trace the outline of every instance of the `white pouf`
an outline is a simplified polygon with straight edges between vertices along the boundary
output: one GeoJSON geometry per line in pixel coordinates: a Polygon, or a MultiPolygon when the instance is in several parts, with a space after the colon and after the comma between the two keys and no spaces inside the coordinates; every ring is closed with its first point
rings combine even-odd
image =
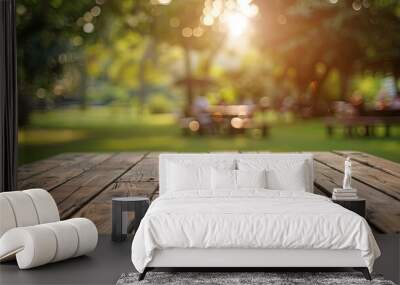
{"type": "Polygon", "coordinates": [[[0,237],[7,231],[17,226],[13,211],[11,205],[8,201],[4,196],[0,195],[0,237]]]}
{"type": "Polygon", "coordinates": [[[78,234],[78,246],[76,251],[74,257],[82,255],[87,253],[95,249],[98,240],[98,236],[97,229],[93,222],[87,219],[83,218],[74,218],[65,221],[66,223],[70,223],[76,230],[78,234]]]}
{"type": "Polygon", "coordinates": [[[98,234],[97,229],[93,222],[85,218],[75,218],[63,221],[59,221],[59,213],[55,202],[51,196],[47,191],[40,189],[33,189],[29,190],[0,193],[0,212],[1,216],[0,227],[0,261],[10,260],[16,258],[18,265],[20,269],[26,269],[86,254],[95,249],[98,241],[98,234]]]}

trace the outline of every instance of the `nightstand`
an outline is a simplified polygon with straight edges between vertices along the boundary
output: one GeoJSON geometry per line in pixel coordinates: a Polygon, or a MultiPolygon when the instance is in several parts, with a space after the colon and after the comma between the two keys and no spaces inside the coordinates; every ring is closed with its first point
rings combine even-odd
{"type": "Polygon", "coordinates": [[[145,197],[116,197],[112,199],[112,241],[122,241],[126,239],[129,232],[136,231],[150,204],[150,200],[145,197]],[[134,212],[134,221],[129,221],[128,212],[134,212]]]}
{"type": "Polygon", "coordinates": [[[366,201],[367,200],[363,199],[358,198],[360,199],[350,200],[334,200],[332,199],[333,202],[340,205],[345,208],[358,214],[364,218],[366,217],[366,201]]]}

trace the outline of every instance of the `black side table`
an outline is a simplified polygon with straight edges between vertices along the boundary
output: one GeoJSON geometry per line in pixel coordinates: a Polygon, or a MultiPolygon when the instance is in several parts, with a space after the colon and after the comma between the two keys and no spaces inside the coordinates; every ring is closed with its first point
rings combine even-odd
{"type": "Polygon", "coordinates": [[[356,213],[362,217],[365,218],[366,216],[366,200],[364,199],[362,199],[358,198],[360,199],[350,200],[338,200],[332,199],[333,202],[338,204],[347,209],[356,213]]]}
{"type": "Polygon", "coordinates": [[[136,231],[150,204],[150,200],[145,197],[117,197],[112,199],[112,241],[122,241],[126,239],[129,232],[136,231]],[[128,212],[134,212],[134,221],[128,221],[128,212]]]}

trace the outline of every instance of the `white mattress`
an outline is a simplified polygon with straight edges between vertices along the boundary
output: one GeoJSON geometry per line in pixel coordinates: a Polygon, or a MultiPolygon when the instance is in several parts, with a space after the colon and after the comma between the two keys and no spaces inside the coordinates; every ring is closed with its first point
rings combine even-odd
{"type": "Polygon", "coordinates": [[[132,243],[132,261],[138,272],[143,272],[144,268],[152,261],[156,250],[175,248],[188,249],[220,249],[224,248],[251,249],[322,249],[345,250],[359,250],[366,265],[371,272],[374,260],[381,254],[367,222],[362,217],[331,202],[328,198],[309,193],[271,190],[252,191],[242,191],[226,196],[217,197],[213,196],[201,196],[188,190],[183,194],[166,193],[154,201],[140,225],[132,243]]]}

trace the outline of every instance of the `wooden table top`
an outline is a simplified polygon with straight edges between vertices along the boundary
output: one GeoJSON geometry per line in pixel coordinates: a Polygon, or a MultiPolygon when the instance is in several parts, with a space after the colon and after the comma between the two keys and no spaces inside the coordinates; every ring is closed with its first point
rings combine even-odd
{"type": "MultiPolygon", "coordinates": [[[[20,166],[18,170],[18,189],[41,188],[48,190],[56,201],[62,219],[73,217],[86,217],[92,220],[97,226],[100,234],[111,234],[111,209],[112,197],[137,196],[144,196],[152,200],[158,196],[158,153],[127,153],[65,153],[28,164],[20,166]]],[[[314,152],[314,189],[315,193],[331,197],[332,190],[342,185],[344,162],[346,156],[350,156],[353,161],[352,165],[353,185],[358,191],[358,195],[367,201],[367,220],[376,231],[384,233],[400,233],[400,164],[365,153],[346,151],[336,151],[332,152],[314,152]]]]}

